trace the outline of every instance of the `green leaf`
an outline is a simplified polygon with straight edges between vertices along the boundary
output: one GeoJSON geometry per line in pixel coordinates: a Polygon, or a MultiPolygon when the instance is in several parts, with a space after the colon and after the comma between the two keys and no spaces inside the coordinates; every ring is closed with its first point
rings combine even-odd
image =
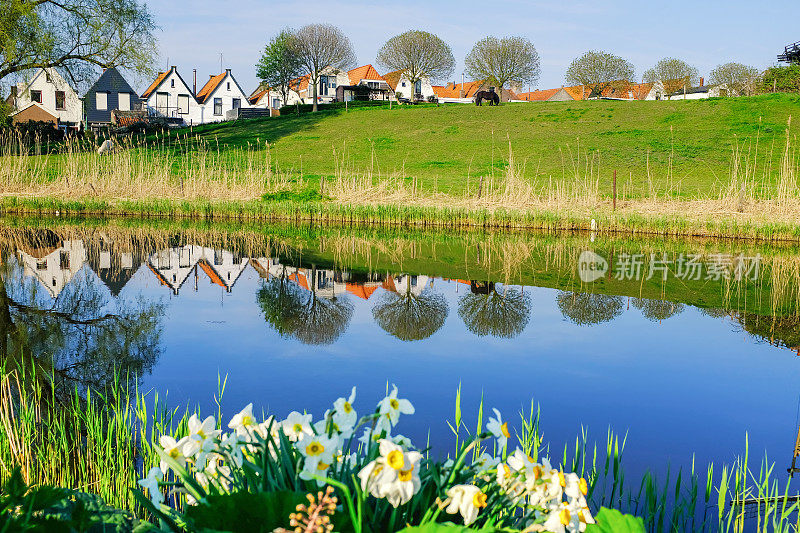
{"type": "Polygon", "coordinates": [[[586,530],[587,533],[645,533],[645,527],[642,519],[631,515],[623,515],[620,511],[602,507],[595,517],[596,523],[589,525],[586,530]]]}
{"type": "Polygon", "coordinates": [[[209,495],[204,503],[186,508],[185,518],[191,521],[199,529],[207,529],[240,533],[258,532],[267,533],[279,527],[289,528],[289,515],[294,512],[297,505],[306,502],[305,493],[283,491],[253,494],[242,492],[226,495],[209,495]]]}
{"type": "Polygon", "coordinates": [[[493,527],[486,527],[479,529],[470,528],[466,526],[454,524],[450,522],[444,523],[429,523],[425,525],[408,527],[401,530],[397,533],[473,533],[477,532],[484,533],[498,533],[502,531],[493,527]]]}

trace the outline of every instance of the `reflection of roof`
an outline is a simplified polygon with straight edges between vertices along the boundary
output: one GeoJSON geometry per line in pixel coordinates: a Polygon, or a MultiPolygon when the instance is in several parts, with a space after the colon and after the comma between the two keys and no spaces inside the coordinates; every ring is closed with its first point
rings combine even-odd
{"type": "Polygon", "coordinates": [[[288,280],[294,281],[304,289],[309,290],[309,286],[305,274],[302,273],[298,271],[288,276],[288,280]]]}
{"type": "Polygon", "coordinates": [[[378,286],[367,286],[363,284],[347,283],[346,285],[346,289],[348,292],[365,300],[368,300],[371,296],[378,288],[378,286]]]}
{"type": "Polygon", "coordinates": [[[172,285],[161,273],[158,269],[157,269],[148,261],[147,265],[160,282],[161,284],[174,289],[172,285]]]}
{"type": "Polygon", "coordinates": [[[382,287],[387,290],[389,291],[396,292],[396,285],[395,285],[393,276],[388,276],[386,280],[383,282],[382,287]]]}
{"type": "Polygon", "coordinates": [[[254,258],[250,258],[249,262],[254,269],[259,275],[260,277],[264,278],[268,278],[269,274],[268,269],[261,265],[260,261],[254,258]]]}
{"type": "Polygon", "coordinates": [[[198,263],[201,268],[206,274],[213,283],[218,285],[223,288],[227,289],[227,286],[221,277],[212,266],[206,259],[201,259],[198,263]]]}

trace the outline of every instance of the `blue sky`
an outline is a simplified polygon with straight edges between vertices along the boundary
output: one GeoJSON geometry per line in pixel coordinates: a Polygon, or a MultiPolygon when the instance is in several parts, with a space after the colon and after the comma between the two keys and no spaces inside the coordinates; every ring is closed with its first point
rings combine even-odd
{"type": "Polygon", "coordinates": [[[374,63],[377,50],[390,37],[409,29],[420,29],[436,33],[452,46],[458,65],[451,79],[460,81],[464,58],[476,41],[485,36],[523,35],[533,42],[541,57],[540,89],[563,85],[564,72],[572,59],[589,49],[602,49],[625,57],[635,64],[637,77],[664,56],[679,56],[697,67],[704,76],[719,63],[738,61],[762,68],[775,63],[777,54],[790,42],[800,40],[800,3],[788,0],[773,0],[768,2],[707,0],[703,2],[676,0],[670,2],[608,1],[604,2],[493,0],[483,3],[461,0],[371,2],[356,0],[314,0],[275,2],[260,0],[169,2],[162,0],[147,0],[161,28],[159,35],[161,54],[159,65],[176,64],[189,84],[193,67],[198,69],[198,86],[219,70],[221,52],[225,69],[230,67],[247,92],[257,84],[254,66],[266,41],[284,26],[298,27],[311,22],[325,22],[337,25],[350,37],[360,64],[374,63]]]}

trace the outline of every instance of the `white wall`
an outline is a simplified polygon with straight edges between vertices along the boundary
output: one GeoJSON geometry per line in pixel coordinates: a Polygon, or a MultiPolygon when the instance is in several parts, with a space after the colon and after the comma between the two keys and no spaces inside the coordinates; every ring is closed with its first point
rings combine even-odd
{"type": "Polygon", "coordinates": [[[58,117],[61,122],[81,123],[83,119],[83,107],[77,94],[61,76],[54,69],[48,69],[47,73],[40,68],[34,75],[32,83],[28,87],[28,82],[18,83],[17,110],[27,107],[32,102],[31,91],[42,91],[41,105],[58,117]],[[65,95],[65,102],[64,109],[56,109],[56,91],[63,91],[65,95]]]}
{"type": "MultiPolygon", "coordinates": [[[[404,73],[399,80],[395,92],[402,92],[402,97],[407,99],[411,97],[413,90],[413,86],[404,73]]],[[[431,96],[436,96],[430,82],[426,77],[421,80],[421,93],[426,101],[431,96]]]]}
{"type": "Polygon", "coordinates": [[[195,99],[192,93],[192,88],[184,84],[178,74],[176,69],[172,69],[160,86],[155,89],[145,102],[148,112],[155,115],[173,118],[182,118],[187,125],[193,125],[200,124],[202,119],[203,113],[202,107],[195,99]],[[180,94],[188,96],[189,104],[188,113],[182,113],[178,106],[180,94]],[[159,106],[164,102],[159,100],[158,93],[167,93],[166,98],[166,106],[159,106]]]}
{"type": "Polygon", "coordinates": [[[240,108],[247,108],[252,107],[249,103],[248,96],[241,91],[229,72],[218,85],[201,106],[200,123],[204,123],[217,122],[225,120],[226,112],[233,110],[233,99],[240,98],[240,108]],[[222,98],[222,111],[221,115],[214,115],[214,102],[215,98],[222,98]]]}

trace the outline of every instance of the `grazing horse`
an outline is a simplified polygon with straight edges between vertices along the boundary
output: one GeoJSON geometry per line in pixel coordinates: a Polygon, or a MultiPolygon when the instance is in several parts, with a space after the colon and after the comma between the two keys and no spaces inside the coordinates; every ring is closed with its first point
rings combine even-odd
{"type": "Polygon", "coordinates": [[[488,100],[490,105],[499,105],[500,101],[500,97],[496,92],[492,91],[478,91],[475,95],[475,102],[477,106],[482,106],[482,100],[488,100]]]}

